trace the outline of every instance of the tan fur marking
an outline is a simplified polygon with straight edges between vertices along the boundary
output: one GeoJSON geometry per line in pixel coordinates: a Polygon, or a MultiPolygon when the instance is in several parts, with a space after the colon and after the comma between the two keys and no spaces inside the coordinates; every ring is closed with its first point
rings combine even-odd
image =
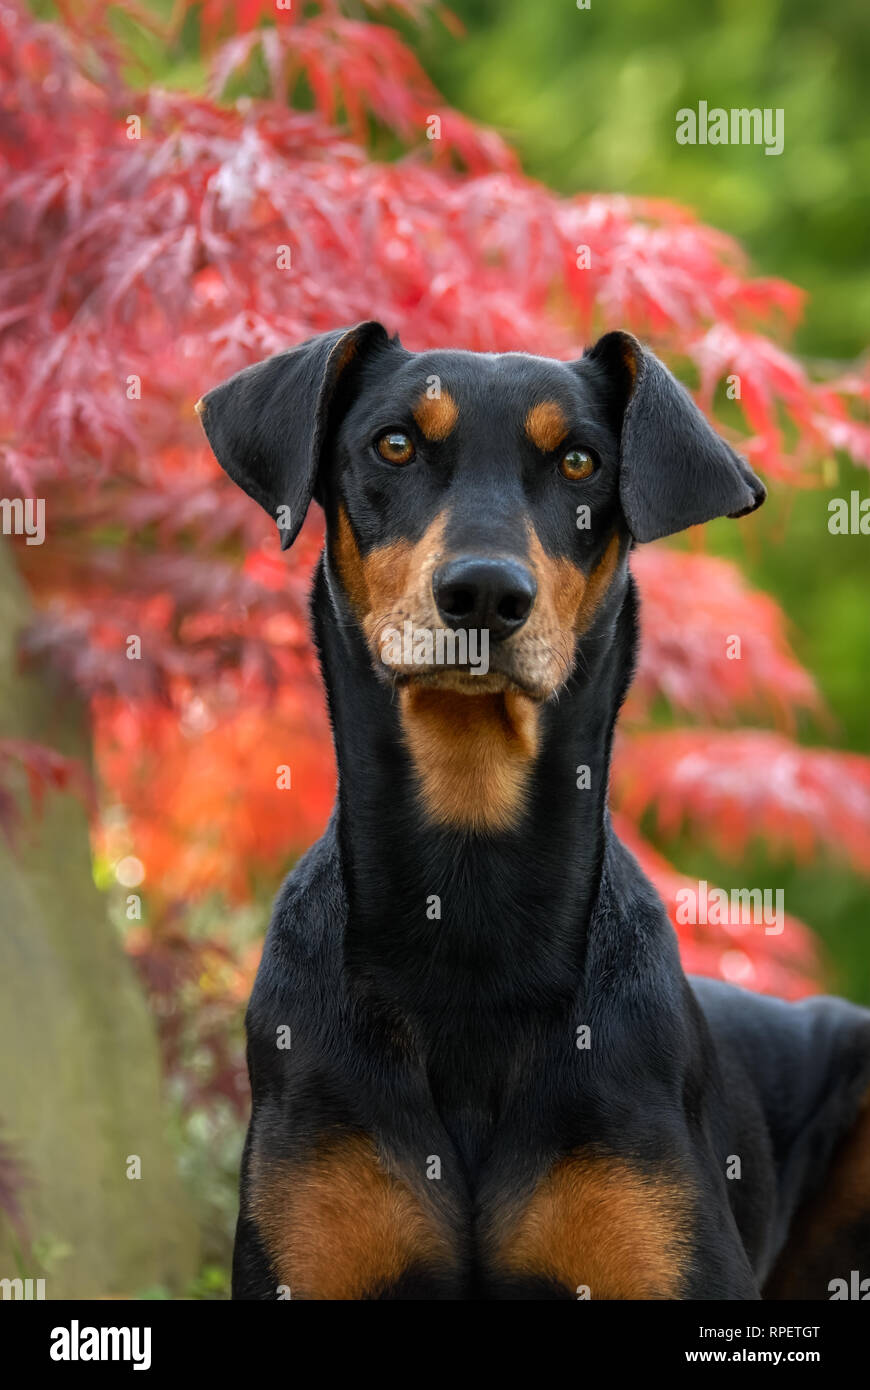
{"type": "MultiPolygon", "coordinates": [[[[408,572],[412,565],[417,548],[402,540],[377,548],[362,558],[344,508],[339,508],[333,554],[344,588],[358,616],[365,620],[375,609],[379,612],[390,609],[402,593],[408,572]]],[[[428,543],[425,536],[420,544],[428,543]]]]}
{"type": "Polygon", "coordinates": [[[529,410],[525,418],[525,432],[530,441],[543,452],[550,452],[556,448],[566,436],[568,431],[568,423],[561,406],[556,401],[546,401],[537,404],[529,410]]]}
{"type": "Polygon", "coordinates": [[[334,350],[338,353],[336,364],[336,375],[339,376],[357,353],[357,342],[351,331],[340,339],[334,350]]]}
{"type": "Polygon", "coordinates": [[[343,506],[338,510],[336,534],[333,542],[332,553],[338,573],[348,598],[356,612],[361,615],[366,611],[368,596],[362,559],[345,510],[343,506]]]}
{"type": "Polygon", "coordinates": [[[369,1137],[356,1135],[333,1142],[305,1167],[283,1162],[266,1169],[256,1158],[252,1162],[249,1210],[270,1257],[279,1282],[289,1286],[292,1296],[315,1300],[355,1300],[375,1296],[415,1263],[448,1263],[451,1256],[450,1243],[410,1188],[385,1170],[369,1137]]]}
{"type": "Polygon", "coordinates": [[[555,646],[567,630],[578,636],[587,630],[611,582],[619,560],[619,535],[615,532],[596,568],[587,576],[571,561],[564,557],[554,558],[545,552],[536,533],[530,529],[529,552],[538,581],[536,626],[555,646]]]}
{"type": "Polygon", "coordinates": [[[689,1201],[684,1190],[673,1181],[642,1174],[625,1162],[608,1157],[575,1155],[560,1161],[540,1182],[498,1248],[497,1264],[513,1274],[546,1277],[574,1290],[588,1285],[592,1299],[666,1299],[679,1297],[686,1246],[681,1232],[688,1228],[689,1201]]]}
{"type": "Polygon", "coordinates": [[[575,617],[574,625],[578,635],[582,635],[590,627],[599,606],[610,586],[619,561],[620,545],[618,533],[614,533],[609,542],[604,554],[596,567],[589,576],[583,596],[575,617]]]}
{"type": "MultiPolygon", "coordinates": [[[[530,528],[529,557],[538,581],[538,596],[529,622],[510,640],[514,663],[512,678],[496,670],[474,675],[444,667],[433,673],[392,665],[396,675],[416,678],[399,692],[399,717],[419,782],[423,807],[434,823],[478,831],[502,831],[516,825],[523,812],[533,763],[538,751],[539,699],[545,699],[570,673],[575,637],[586,630],[611,581],[619,558],[619,538],[614,534],[601,561],[588,577],[568,560],[549,557],[530,528]]],[[[400,632],[407,620],[413,628],[437,631],[442,625],[432,597],[432,574],[442,559],[446,514],[437,515],[417,544],[399,541],[377,548],[362,558],[345,511],[340,508],[330,553],[376,662],[382,659],[380,645],[389,628],[400,632]]]]}
{"type": "MultiPolygon", "coordinates": [[[[801,1208],[792,1224],[788,1238],[763,1292],[765,1299],[830,1299],[828,1283],[835,1278],[849,1279],[851,1270],[864,1253],[855,1248],[857,1238],[851,1233],[870,1217],[870,1094],[869,1090],[864,1097],[856,1121],[836,1150],[820,1191],[801,1208]]],[[[870,1275],[870,1269],[860,1267],[862,1278],[870,1275]]]]}
{"type": "Polygon", "coordinates": [[[401,690],[400,705],[403,729],[421,785],[421,798],[428,815],[435,823],[479,831],[509,829],[522,812],[529,773],[538,748],[538,709],[534,701],[518,693],[463,694],[450,690],[412,686],[401,690]]]}
{"type": "Polygon", "coordinates": [[[587,578],[576,564],[564,557],[554,558],[546,553],[536,533],[530,528],[530,558],[538,583],[538,596],[535,604],[538,609],[538,622],[555,631],[560,630],[573,632],[575,619],[587,587],[587,578]]]}
{"type": "Polygon", "coordinates": [[[630,377],[632,387],[635,385],[638,372],[638,364],[635,347],[630,341],[625,341],[622,346],[622,357],[623,363],[630,377]]]}
{"type": "Polygon", "coordinates": [[[449,393],[443,387],[439,398],[431,398],[424,394],[420,399],[414,411],[414,418],[425,437],[432,441],[443,441],[452,431],[457,423],[459,412],[458,407],[449,393]]]}
{"type": "Polygon", "coordinates": [[[204,398],[200,398],[195,405],[194,409],[198,416],[203,416],[206,407],[204,398]]]}

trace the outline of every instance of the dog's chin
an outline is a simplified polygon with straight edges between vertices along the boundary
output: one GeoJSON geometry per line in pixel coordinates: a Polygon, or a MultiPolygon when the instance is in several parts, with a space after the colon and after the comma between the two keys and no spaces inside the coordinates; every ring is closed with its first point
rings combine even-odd
{"type": "Polygon", "coordinates": [[[505,693],[521,695],[535,702],[542,702],[552,695],[552,691],[533,688],[506,672],[491,669],[484,673],[465,668],[444,666],[403,668],[391,667],[379,662],[379,675],[390,684],[397,688],[415,688],[449,692],[471,697],[505,693]]]}

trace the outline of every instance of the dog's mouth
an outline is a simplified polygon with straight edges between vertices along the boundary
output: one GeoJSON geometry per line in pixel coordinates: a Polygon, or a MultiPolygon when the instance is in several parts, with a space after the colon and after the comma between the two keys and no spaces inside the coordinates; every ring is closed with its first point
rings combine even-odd
{"type": "Polygon", "coordinates": [[[368,642],[375,671],[381,679],[399,689],[429,688],[470,696],[501,694],[521,695],[538,703],[549,699],[570,676],[573,665],[573,634],[543,634],[529,627],[505,640],[492,639],[488,629],[452,629],[413,623],[405,610],[393,611],[388,616],[366,623],[368,642]]]}
{"type": "Polygon", "coordinates": [[[531,690],[505,673],[492,670],[482,673],[469,668],[455,667],[434,667],[421,669],[389,671],[389,678],[399,687],[415,686],[454,691],[470,697],[510,691],[524,694],[535,699],[544,698],[543,694],[531,690]]]}
{"type": "Polygon", "coordinates": [[[523,696],[536,702],[542,702],[550,698],[558,687],[549,682],[530,678],[526,672],[510,661],[495,660],[485,668],[467,663],[446,664],[426,663],[394,663],[384,660],[381,654],[375,657],[376,672],[385,681],[398,689],[415,688],[448,691],[470,697],[509,693],[523,696]]]}

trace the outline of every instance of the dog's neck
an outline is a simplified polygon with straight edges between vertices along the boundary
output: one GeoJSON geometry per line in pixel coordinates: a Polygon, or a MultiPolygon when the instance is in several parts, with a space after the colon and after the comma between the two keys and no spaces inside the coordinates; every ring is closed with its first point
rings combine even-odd
{"type": "MultiPolygon", "coordinates": [[[[538,709],[536,751],[530,763],[522,810],[511,828],[494,832],[434,824],[426,811],[419,771],[411,755],[399,695],[376,677],[365,641],[325,560],[317,572],[312,608],[333,725],[339,774],[336,821],[349,907],[346,960],[380,994],[399,999],[421,1018],[451,998],[457,1011],[486,1016],[507,1006],[515,1010],[574,995],[583,966],[587,923],[596,899],[607,833],[607,783],[614,722],[632,674],[636,639],[636,597],[627,570],[619,575],[592,629],[581,643],[573,675],[558,697],[538,709]]],[[[457,696],[468,708],[485,696],[457,696]]]]}

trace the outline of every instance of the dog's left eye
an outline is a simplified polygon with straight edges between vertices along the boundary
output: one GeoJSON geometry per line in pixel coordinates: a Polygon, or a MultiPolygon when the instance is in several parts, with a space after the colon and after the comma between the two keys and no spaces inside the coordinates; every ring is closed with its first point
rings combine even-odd
{"type": "Polygon", "coordinates": [[[559,466],[561,474],[570,480],[582,480],[592,475],[598,466],[596,456],[587,450],[576,449],[568,452],[561,460],[559,466]]]}
{"type": "Polygon", "coordinates": [[[405,465],[414,459],[415,451],[412,440],[407,435],[400,431],[389,431],[378,438],[375,446],[380,456],[386,461],[396,465],[405,465]]]}

